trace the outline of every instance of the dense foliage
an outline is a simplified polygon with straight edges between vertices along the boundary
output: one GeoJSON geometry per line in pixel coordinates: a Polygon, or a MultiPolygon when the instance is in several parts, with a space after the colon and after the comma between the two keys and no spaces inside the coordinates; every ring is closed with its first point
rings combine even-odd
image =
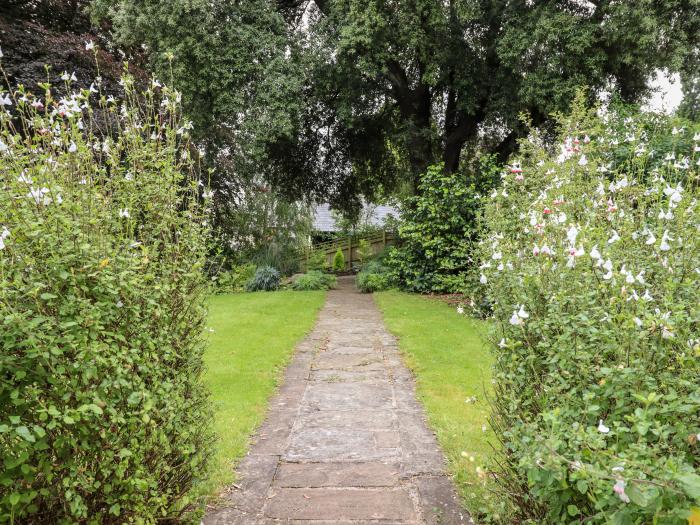
{"type": "Polygon", "coordinates": [[[403,289],[415,292],[464,292],[473,273],[473,244],[476,238],[477,218],[482,202],[482,194],[492,185],[497,174],[491,159],[487,157],[481,161],[481,173],[479,177],[471,177],[464,173],[445,174],[442,166],[431,166],[421,179],[418,194],[406,202],[402,210],[402,218],[399,228],[400,246],[391,250],[386,261],[395,282],[403,289]]]}
{"type": "Polygon", "coordinates": [[[51,85],[39,97],[20,91],[0,94],[0,103],[16,113],[0,112],[0,375],[0,455],[4,461],[0,479],[0,521],[20,523],[148,523],[177,518],[192,505],[191,490],[205,474],[212,441],[209,399],[201,383],[206,284],[203,271],[208,218],[199,196],[197,180],[192,177],[185,122],[179,118],[178,93],[162,87],[136,96],[131,90],[133,79],[124,77],[125,102],[75,89],[65,73],[65,98],[53,100],[51,85]],[[93,121],[98,117],[109,126],[109,136],[96,135],[93,121]]]}
{"type": "Polygon", "coordinates": [[[289,157],[287,180],[304,181],[313,189],[324,181],[312,172],[343,181],[334,191],[378,193],[404,184],[415,190],[428,166],[443,162],[447,172],[458,171],[463,153],[479,147],[498,154],[503,162],[527,130],[518,115],[527,110],[536,126],[549,126],[552,111],[566,111],[577,87],[586,85],[591,98],[603,91],[617,90],[628,103],[646,94],[649,80],[658,68],[676,71],[697,63],[700,15],[697,0],[677,0],[625,2],[610,0],[587,2],[576,0],[556,1],[452,0],[444,3],[431,0],[317,0],[312,4],[298,0],[278,0],[278,4],[291,8],[298,5],[306,10],[303,35],[308,61],[305,118],[297,120],[298,130],[289,145],[297,154],[289,157]]]}
{"type": "Polygon", "coordinates": [[[382,291],[390,288],[392,284],[392,276],[381,260],[373,260],[364,265],[356,277],[356,287],[363,293],[372,293],[378,291],[382,291]]]}
{"type": "Polygon", "coordinates": [[[238,265],[233,267],[229,270],[221,271],[212,277],[213,292],[220,294],[231,293],[236,293],[245,291],[247,283],[253,278],[257,267],[251,263],[238,265]]]}
{"type": "Polygon", "coordinates": [[[317,290],[328,290],[334,288],[337,284],[337,278],[333,275],[324,273],[317,270],[312,270],[299,276],[292,282],[292,289],[300,291],[317,290]]]}
{"type": "Polygon", "coordinates": [[[333,270],[336,272],[341,272],[345,270],[345,259],[343,251],[339,248],[334,255],[333,260],[333,270]]]}
{"type": "Polygon", "coordinates": [[[280,275],[279,271],[272,267],[266,266],[262,266],[257,268],[252,278],[248,282],[245,289],[250,292],[259,291],[273,291],[278,289],[280,285],[280,275]]]}
{"type": "Polygon", "coordinates": [[[495,428],[504,444],[491,518],[501,522],[554,523],[683,524],[700,505],[700,346],[697,332],[700,319],[700,190],[700,126],[645,114],[637,118],[610,114],[601,119],[579,108],[563,125],[561,150],[548,152],[535,132],[523,146],[523,156],[503,176],[503,187],[495,191],[487,209],[482,282],[487,283],[496,321],[495,428]]]}

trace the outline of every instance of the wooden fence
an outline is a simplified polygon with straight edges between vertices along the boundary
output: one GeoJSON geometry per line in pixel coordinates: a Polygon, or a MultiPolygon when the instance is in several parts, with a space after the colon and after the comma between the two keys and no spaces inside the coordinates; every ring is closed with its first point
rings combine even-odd
{"type": "Polygon", "coordinates": [[[360,241],[367,241],[373,255],[381,252],[388,246],[396,244],[396,238],[395,233],[384,231],[366,236],[350,236],[329,241],[317,244],[307,249],[305,253],[300,255],[299,261],[301,270],[306,272],[308,264],[309,258],[312,251],[320,251],[324,253],[327,265],[332,267],[334,257],[339,248],[343,252],[345,263],[345,270],[348,271],[353,268],[353,263],[360,262],[359,250],[360,248],[360,241]]]}

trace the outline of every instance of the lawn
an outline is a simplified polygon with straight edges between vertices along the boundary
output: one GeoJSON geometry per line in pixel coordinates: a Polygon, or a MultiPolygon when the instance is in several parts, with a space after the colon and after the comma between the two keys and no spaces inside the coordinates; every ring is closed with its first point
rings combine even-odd
{"type": "Polygon", "coordinates": [[[382,312],[388,329],[399,338],[400,348],[407,364],[417,377],[417,393],[427,412],[430,425],[436,433],[448,461],[449,468],[467,508],[476,515],[480,509],[481,495],[485,489],[478,478],[477,467],[489,464],[491,431],[488,427],[488,404],[485,398],[491,387],[491,357],[483,341],[487,327],[486,323],[464,317],[445,303],[424,297],[392,291],[373,294],[382,312]]]}
{"type": "Polygon", "coordinates": [[[205,380],[211,391],[215,409],[215,428],[219,436],[213,473],[207,487],[212,494],[234,481],[233,467],[247,451],[251,434],[263,420],[269,399],[274,392],[282,371],[289,360],[295,346],[312,327],[325,298],[325,292],[307,292],[281,291],[248,293],[215,296],[210,299],[210,343],[205,354],[206,373],[205,380]]]}

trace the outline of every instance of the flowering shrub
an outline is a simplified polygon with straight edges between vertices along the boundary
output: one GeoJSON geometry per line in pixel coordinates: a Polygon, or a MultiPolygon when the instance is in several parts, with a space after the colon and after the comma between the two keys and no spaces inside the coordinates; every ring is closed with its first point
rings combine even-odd
{"type": "Polygon", "coordinates": [[[63,74],[65,98],[54,100],[49,84],[41,97],[22,91],[0,93],[0,103],[7,109],[0,114],[0,321],[0,455],[4,461],[0,477],[0,521],[20,523],[148,523],[177,518],[192,507],[191,489],[205,473],[212,440],[208,397],[200,380],[207,285],[202,269],[205,256],[206,217],[192,173],[186,141],[187,127],[180,120],[176,93],[156,83],[140,97],[133,92],[131,78],[124,77],[125,101],[100,96],[96,87],[74,91],[70,75],[63,74]]]}
{"type": "Polygon", "coordinates": [[[571,118],[562,123],[562,148],[550,155],[534,132],[523,146],[522,158],[511,166],[487,208],[481,280],[487,286],[496,321],[495,428],[503,443],[502,467],[497,474],[497,521],[537,523],[682,523],[700,512],[700,322],[700,220],[698,180],[700,161],[700,128],[659,119],[653,133],[642,129],[651,117],[599,118],[578,106],[571,118]],[[655,144],[663,144],[667,151],[661,154],[655,144]],[[619,151],[624,140],[627,156],[619,151]]]}

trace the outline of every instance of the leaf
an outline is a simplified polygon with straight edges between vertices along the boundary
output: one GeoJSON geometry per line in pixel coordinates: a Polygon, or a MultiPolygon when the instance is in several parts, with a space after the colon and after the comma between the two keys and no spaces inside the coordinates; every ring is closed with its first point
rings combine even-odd
{"type": "Polygon", "coordinates": [[[652,490],[643,490],[639,483],[631,483],[625,490],[626,494],[630,497],[631,502],[642,507],[647,507],[653,500],[657,495],[656,491],[652,490]]]}
{"type": "Polygon", "coordinates": [[[567,508],[568,515],[573,517],[578,515],[580,511],[576,505],[568,505],[567,508]]]}
{"type": "Polygon", "coordinates": [[[700,525],[700,508],[698,507],[694,507],[690,509],[690,515],[688,518],[688,524],[691,525],[700,525]]]}
{"type": "Polygon", "coordinates": [[[54,294],[50,294],[52,293],[45,292],[40,295],[40,298],[43,300],[48,300],[57,298],[58,297],[54,294]]]}
{"type": "Polygon", "coordinates": [[[9,501],[10,505],[14,507],[15,506],[20,502],[21,496],[19,493],[12,493],[9,497],[9,501]]]}
{"type": "Polygon", "coordinates": [[[27,441],[34,443],[36,440],[34,436],[26,426],[20,426],[15,429],[16,433],[27,441]]]}
{"type": "Polygon", "coordinates": [[[689,473],[687,474],[680,475],[676,477],[682,486],[686,494],[691,498],[696,500],[700,499],[700,475],[689,473]]]}

